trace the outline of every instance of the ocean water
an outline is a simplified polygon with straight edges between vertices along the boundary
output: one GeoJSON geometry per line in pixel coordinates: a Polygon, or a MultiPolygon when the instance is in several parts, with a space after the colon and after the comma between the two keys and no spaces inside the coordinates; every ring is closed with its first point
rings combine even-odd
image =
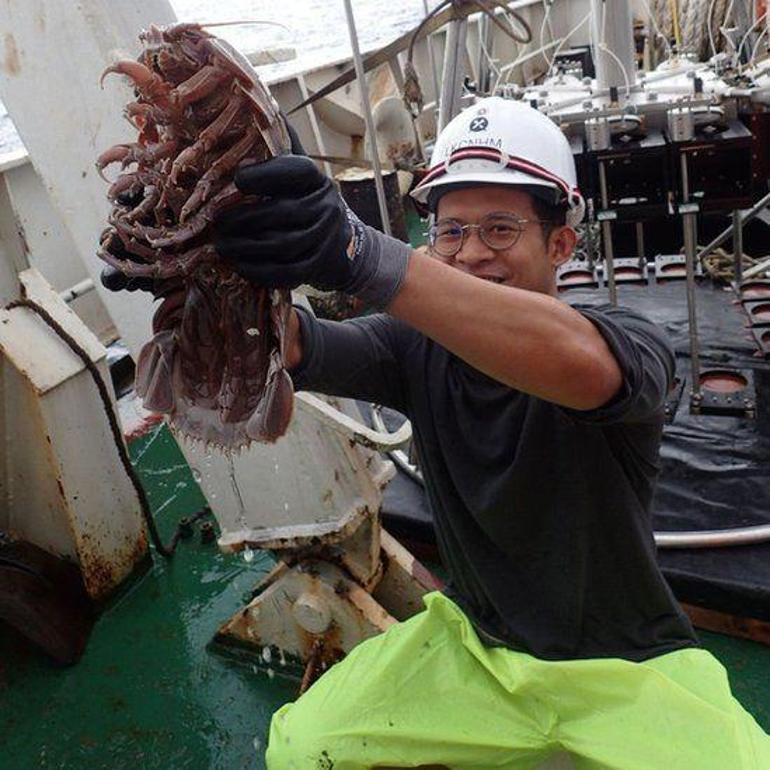
{"type": "MultiPolygon", "coordinates": [[[[218,28],[216,33],[243,49],[294,47],[297,52],[296,62],[280,66],[290,69],[308,67],[351,54],[344,0],[281,0],[280,4],[272,0],[231,0],[226,4],[218,4],[210,0],[170,0],[180,20],[203,22],[238,20],[249,20],[271,22],[285,25],[286,29],[275,26],[254,26],[248,25],[218,28]]],[[[352,4],[361,49],[367,50],[386,43],[417,25],[424,15],[424,0],[353,0],[352,4]]],[[[429,0],[428,6],[433,7],[437,0],[429,0]]]]}
{"type": "MultiPolygon", "coordinates": [[[[284,26],[248,24],[216,28],[216,33],[243,51],[276,48],[294,48],[298,54],[293,61],[259,68],[267,77],[300,70],[349,55],[351,50],[344,4],[343,0],[231,0],[226,3],[209,0],[170,0],[180,20],[208,23],[241,20],[271,22],[284,26]]],[[[418,24],[424,14],[423,0],[352,0],[360,47],[366,51],[385,44],[418,24]]],[[[0,156],[23,147],[22,143],[4,106],[0,101],[0,156]]],[[[429,0],[428,7],[433,7],[437,0],[429,0]]]]}

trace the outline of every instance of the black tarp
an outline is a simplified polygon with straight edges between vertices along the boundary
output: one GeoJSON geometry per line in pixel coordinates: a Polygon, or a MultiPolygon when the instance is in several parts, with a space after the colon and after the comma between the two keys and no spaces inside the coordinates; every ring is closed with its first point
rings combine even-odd
{"type": "MultiPolygon", "coordinates": [[[[748,322],[732,290],[705,280],[697,286],[697,313],[701,368],[728,368],[748,371],[754,384],[747,398],[755,404],[755,417],[691,414],[689,406],[690,364],[686,286],[684,281],[656,284],[652,279],[648,285],[619,285],[618,303],[639,311],[664,328],[677,350],[677,373],[684,381],[682,396],[665,431],[661,450],[662,470],[654,503],[654,524],[658,531],[707,530],[770,524],[770,362],[756,356],[756,346],[747,328],[748,322]]],[[[736,615],[770,620],[770,543],[723,548],[659,550],[663,571],[680,601],[736,615]]],[[[386,488],[383,512],[385,527],[416,548],[434,543],[430,513],[421,486],[401,473],[386,488]]],[[[607,302],[607,288],[570,290],[561,296],[568,302],[607,302]]]]}

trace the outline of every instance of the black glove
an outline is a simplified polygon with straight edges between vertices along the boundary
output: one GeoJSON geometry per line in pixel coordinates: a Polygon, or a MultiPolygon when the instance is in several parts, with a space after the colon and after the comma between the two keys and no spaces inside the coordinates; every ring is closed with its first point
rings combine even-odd
{"type": "MultiPolygon", "coordinates": [[[[159,281],[149,277],[130,277],[111,265],[103,267],[100,276],[101,284],[110,291],[144,291],[156,294],[158,287],[159,281]]],[[[284,122],[291,141],[291,153],[295,155],[307,155],[295,130],[286,117],[282,110],[280,114],[284,122]]],[[[118,244],[116,238],[115,242],[120,252],[119,256],[123,259],[139,261],[136,257],[123,249],[122,244],[118,244]]],[[[126,194],[117,197],[118,202],[126,204],[140,202],[136,200],[132,200],[126,194]]]]}
{"type": "Polygon", "coordinates": [[[293,288],[305,282],[324,290],[337,290],[357,296],[367,304],[380,309],[387,307],[403,281],[411,249],[405,244],[364,225],[347,207],[333,184],[308,158],[288,155],[240,168],[234,182],[243,193],[259,197],[258,202],[245,202],[219,215],[214,223],[214,246],[221,256],[231,261],[235,270],[248,279],[262,286],[293,288]]]}
{"type": "Polygon", "coordinates": [[[114,292],[125,290],[130,292],[139,291],[144,291],[154,293],[155,287],[155,279],[148,277],[129,277],[115,267],[109,265],[101,270],[100,278],[102,285],[109,290],[114,292]]]}
{"type": "Polygon", "coordinates": [[[310,159],[301,156],[285,155],[239,169],[235,177],[236,186],[245,194],[260,196],[261,200],[242,204],[222,213],[214,222],[214,245],[219,254],[230,261],[236,271],[251,281],[264,286],[293,288],[305,282],[325,290],[349,290],[353,284],[354,262],[348,257],[347,250],[353,235],[353,227],[345,205],[331,180],[321,173],[310,159]]]}
{"type": "MultiPolygon", "coordinates": [[[[139,290],[153,292],[155,287],[155,279],[148,277],[129,277],[113,265],[107,265],[102,270],[100,276],[102,285],[109,290],[115,292],[125,290],[132,292],[139,290]]],[[[101,247],[119,259],[140,262],[138,258],[127,251],[116,232],[112,230],[107,230],[102,234],[101,247]]],[[[127,199],[121,200],[120,195],[117,202],[133,202],[127,199]]]]}
{"type": "MultiPolygon", "coordinates": [[[[131,276],[127,275],[117,268],[111,265],[106,265],[102,270],[100,276],[101,283],[106,289],[116,292],[125,290],[129,292],[140,291],[151,293],[155,299],[160,299],[177,290],[183,286],[183,280],[181,276],[160,279],[147,276],[131,276]]],[[[137,256],[132,254],[125,249],[117,234],[113,233],[108,244],[103,244],[103,248],[108,248],[113,255],[121,259],[144,264],[137,256]]]]}

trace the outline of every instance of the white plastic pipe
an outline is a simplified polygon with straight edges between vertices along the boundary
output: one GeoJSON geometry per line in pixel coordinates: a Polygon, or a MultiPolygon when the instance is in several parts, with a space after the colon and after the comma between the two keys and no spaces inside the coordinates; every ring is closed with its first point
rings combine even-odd
{"type": "Polygon", "coordinates": [[[633,24],[630,0],[592,0],[592,17],[593,39],[595,43],[594,57],[596,65],[597,87],[601,89],[631,85],[635,83],[636,68],[633,35],[633,24]]]}

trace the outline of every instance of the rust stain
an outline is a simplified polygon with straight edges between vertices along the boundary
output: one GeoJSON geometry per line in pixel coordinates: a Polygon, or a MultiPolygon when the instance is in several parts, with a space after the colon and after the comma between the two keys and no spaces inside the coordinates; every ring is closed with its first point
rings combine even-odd
{"type": "Polygon", "coordinates": [[[111,559],[103,556],[101,544],[88,533],[82,535],[78,554],[83,576],[89,595],[96,601],[104,599],[127,577],[140,562],[146,553],[148,544],[145,532],[143,530],[135,537],[125,536],[125,547],[113,553],[111,559]]]}
{"type": "Polygon", "coordinates": [[[432,573],[420,562],[415,559],[412,568],[412,576],[417,580],[419,584],[430,590],[443,590],[445,584],[441,580],[432,573]]]}
{"type": "Polygon", "coordinates": [[[364,144],[364,137],[360,135],[353,135],[350,137],[351,143],[350,157],[355,160],[363,159],[365,151],[364,144]]]}
{"type": "Polygon", "coordinates": [[[4,50],[3,62],[2,66],[9,75],[15,75],[19,74],[21,67],[21,62],[17,45],[15,39],[11,33],[6,33],[3,38],[4,50]]]}
{"type": "Polygon", "coordinates": [[[113,565],[103,557],[93,545],[89,536],[85,533],[82,538],[79,555],[82,573],[89,595],[96,600],[105,598],[115,586],[115,571],[113,565]]]}
{"type": "Polygon", "coordinates": [[[297,624],[295,628],[300,644],[300,657],[307,664],[315,651],[314,667],[316,670],[312,672],[312,682],[321,673],[343,658],[346,654],[342,640],[342,629],[333,621],[328,630],[319,636],[309,632],[297,624]]]}

